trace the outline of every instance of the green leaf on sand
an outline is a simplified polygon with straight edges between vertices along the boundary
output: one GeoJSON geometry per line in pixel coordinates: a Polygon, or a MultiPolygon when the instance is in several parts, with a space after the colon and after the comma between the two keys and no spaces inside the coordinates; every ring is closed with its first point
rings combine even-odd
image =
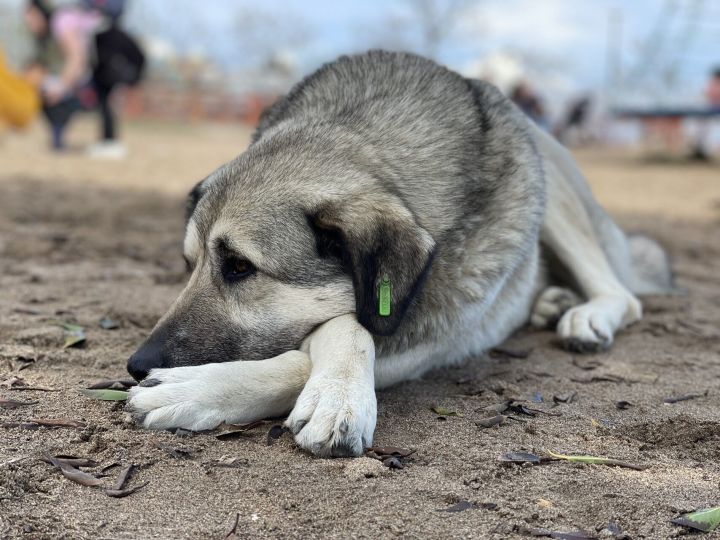
{"type": "Polygon", "coordinates": [[[672,520],[672,523],[688,527],[705,532],[710,532],[716,529],[720,523],[720,507],[714,507],[685,514],[672,520]]]}
{"type": "Polygon", "coordinates": [[[80,389],[79,392],[88,397],[93,399],[111,401],[122,401],[127,399],[128,393],[127,391],[108,389],[80,389]]]}
{"type": "Polygon", "coordinates": [[[54,320],[50,323],[59,326],[64,330],[68,332],[74,332],[83,331],[84,329],[82,326],[58,320],[54,320]]]}
{"type": "Polygon", "coordinates": [[[553,458],[559,460],[564,460],[572,462],[613,466],[628,468],[636,470],[645,470],[647,466],[634,464],[615,459],[583,455],[566,455],[552,452],[547,450],[547,454],[553,458]]]}
{"type": "Polygon", "coordinates": [[[434,406],[430,408],[432,409],[431,410],[440,416],[454,416],[461,417],[464,416],[460,413],[448,409],[440,406],[434,406]]]}
{"type": "Polygon", "coordinates": [[[64,339],[63,348],[76,347],[84,345],[86,338],[85,332],[83,327],[78,325],[64,322],[59,320],[55,320],[50,323],[59,326],[63,329],[64,339]]]}

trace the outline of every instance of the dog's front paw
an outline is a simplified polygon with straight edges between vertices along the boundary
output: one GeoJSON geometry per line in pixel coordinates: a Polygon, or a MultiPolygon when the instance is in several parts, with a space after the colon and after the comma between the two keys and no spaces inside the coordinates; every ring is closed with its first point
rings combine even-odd
{"type": "Polygon", "coordinates": [[[593,353],[600,352],[609,348],[613,340],[614,325],[608,314],[602,310],[598,309],[589,302],[572,308],[563,315],[558,324],[557,331],[566,349],[573,352],[584,353],[593,353]]]}
{"type": "Polygon", "coordinates": [[[197,431],[215,428],[225,420],[222,409],[217,401],[217,394],[210,393],[203,381],[207,374],[204,366],[164,369],[153,369],[146,380],[130,390],[126,407],[133,415],[137,423],[145,428],[158,430],[165,429],[181,428],[197,431]]]}
{"type": "Polygon", "coordinates": [[[321,377],[308,381],[285,425],[294,433],[297,444],[307,451],[322,457],[336,457],[359,456],[371,445],[376,422],[377,406],[375,392],[373,386],[321,377]]]}

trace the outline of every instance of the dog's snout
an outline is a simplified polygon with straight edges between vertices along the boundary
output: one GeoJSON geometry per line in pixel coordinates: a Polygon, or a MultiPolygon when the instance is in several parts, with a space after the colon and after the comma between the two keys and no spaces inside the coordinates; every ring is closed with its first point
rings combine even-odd
{"type": "Polygon", "coordinates": [[[147,340],[128,360],[127,369],[131,376],[135,379],[139,381],[145,378],[152,369],[162,367],[164,362],[165,352],[166,332],[156,330],[147,340]]]}
{"type": "Polygon", "coordinates": [[[128,362],[127,369],[130,374],[135,380],[140,381],[146,377],[150,370],[146,366],[146,359],[139,353],[142,351],[138,351],[129,358],[128,362]]]}

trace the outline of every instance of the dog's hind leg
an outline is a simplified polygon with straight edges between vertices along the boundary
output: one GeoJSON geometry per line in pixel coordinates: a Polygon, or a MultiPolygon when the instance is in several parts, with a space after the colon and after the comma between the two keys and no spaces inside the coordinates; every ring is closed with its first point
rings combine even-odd
{"type": "Polygon", "coordinates": [[[580,352],[595,352],[609,347],[617,330],[640,319],[642,315],[641,304],[625,283],[632,278],[632,263],[624,234],[602,211],[593,200],[584,179],[565,150],[545,133],[536,135],[538,146],[545,158],[545,170],[547,182],[547,205],[545,219],[541,231],[541,241],[569,273],[586,302],[568,309],[560,319],[556,329],[566,348],[580,352]],[[614,234],[606,234],[602,231],[608,228],[614,234]]]}
{"type": "Polygon", "coordinates": [[[568,310],[582,302],[581,298],[572,290],[564,287],[553,286],[549,286],[540,293],[535,301],[531,314],[530,322],[532,326],[539,329],[554,328],[560,319],[568,310]]]}

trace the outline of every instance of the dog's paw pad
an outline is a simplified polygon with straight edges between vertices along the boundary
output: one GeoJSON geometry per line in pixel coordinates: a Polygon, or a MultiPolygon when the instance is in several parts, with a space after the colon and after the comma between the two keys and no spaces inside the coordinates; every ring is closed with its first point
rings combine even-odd
{"type": "Polygon", "coordinates": [[[581,301],[580,297],[570,289],[554,286],[550,286],[543,290],[537,298],[533,307],[530,319],[531,326],[540,329],[553,328],[564,314],[570,309],[578,305],[581,301]]]}

